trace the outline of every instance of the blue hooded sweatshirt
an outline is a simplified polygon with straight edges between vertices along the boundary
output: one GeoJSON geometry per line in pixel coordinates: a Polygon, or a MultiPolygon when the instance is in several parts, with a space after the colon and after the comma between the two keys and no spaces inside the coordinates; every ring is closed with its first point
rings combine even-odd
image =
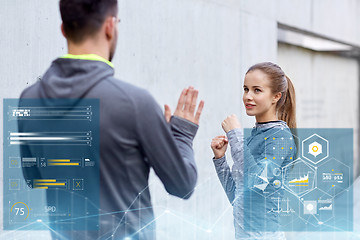
{"type": "Polygon", "coordinates": [[[279,216],[271,210],[276,209],[277,205],[276,199],[283,197],[283,191],[280,186],[282,182],[282,175],[281,168],[291,163],[294,159],[296,155],[296,145],[290,130],[284,121],[273,121],[264,123],[256,123],[256,125],[252,130],[250,136],[245,139],[243,129],[233,129],[227,133],[231,149],[231,155],[234,162],[231,170],[226,160],[226,156],[218,159],[213,159],[217,174],[230,202],[233,206],[233,213],[236,239],[284,239],[284,234],[279,231],[279,216]]]}

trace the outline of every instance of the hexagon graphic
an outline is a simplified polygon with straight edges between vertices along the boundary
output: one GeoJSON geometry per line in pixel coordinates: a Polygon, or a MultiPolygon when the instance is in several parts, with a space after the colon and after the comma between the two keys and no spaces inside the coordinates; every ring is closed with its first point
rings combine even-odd
{"type": "Polygon", "coordinates": [[[293,223],[294,221],[298,221],[299,217],[299,199],[294,195],[287,192],[283,194],[279,192],[279,193],[273,195],[268,199],[271,199],[271,204],[268,208],[267,210],[267,214],[271,214],[279,217],[279,223],[280,229],[284,230],[285,231],[290,231],[293,227],[293,223]]]}
{"type": "Polygon", "coordinates": [[[297,196],[301,196],[306,193],[312,190],[316,187],[316,172],[314,168],[308,163],[301,159],[297,159],[297,160],[289,164],[283,168],[283,183],[286,190],[293,194],[297,196]]]}
{"type": "Polygon", "coordinates": [[[316,201],[312,201],[306,200],[308,201],[304,201],[303,204],[304,205],[303,212],[304,215],[309,214],[316,214],[317,212],[317,203],[316,201]]]}
{"type": "Polygon", "coordinates": [[[308,153],[314,156],[315,157],[316,157],[320,154],[322,153],[322,145],[315,141],[316,142],[311,143],[309,146],[309,151],[308,153]]]}
{"type": "Polygon", "coordinates": [[[269,161],[265,160],[253,166],[263,166],[260,172],[256,172],[253,170],[257,168],[249,167],[250,171],[248,172],[246,177],[247,179],[247,185],[249,189],[265,197],[265,198],[281,189],[282,181],[281,183],[282,177],[282,169],[276,163],[269,161]]]}
{"type": "Polygon", "coordinates": [[[329,142],[324,138],[317,134],[314,134],[302,141],[302,156],[309,161],[314,164],[318,164],[329,156],[329,142]]]}
{"type": "Polygon", "coordinates": [[[296,145],[294,142],[298,137],[289,133],[281,133],[281,131],[289,131],[284,128],[280,128],[263,138],[265,139],[262,146],[264,147],[264,152],[263,159],[260,159],[251,166],[245,164],[245,168],[249,170],[245,178],[245,185],[251,190],[267,198],[284,189],[283,182],[283,164],[287,164],[294,161],[296,154],[296,145]]]}
{"type": "Polygon", "coordinates": [[[335,196],[339,194],[345,190],[349,189],[352,177],[352,175],[350,167],[338,160],[334,158],[330,158],[319,165],[317,169],[317,187],[322,190],[333,196],[335,196]]]}
{"type": "Polygon", "coordinates": [[[315,227],[319,227],[334,217],[334,198],[330,195],[317,188],[305,194],[300,198],[299,207],[300,211],[299,212],[299,217],[303,219],[307,224],[310,224],[315,227]]]}
{"type": "Polygon", "coordinates": [[[279,128],[278,132],[274,132],[274,133],[264,138],[265,144],[264,142],[265,147],[264,151],[265,155],[265,160],[269,160],[270,161],[279,163],[280,162],[287,162],[292,161],[296,159],[296,142],[298,142],[298,137],[294,135],[286,134],[282,134],[282,136],[280,137],[276,137],[277,133],[281,131],[287,131],[283,128],[279,128]],[[289,154],[289,151],[293,153],[294,157],[292,156],[289,157],[287,154],[289,154]],[[285,138],[285,135],[289,135],[287,136],[285,138]]]}

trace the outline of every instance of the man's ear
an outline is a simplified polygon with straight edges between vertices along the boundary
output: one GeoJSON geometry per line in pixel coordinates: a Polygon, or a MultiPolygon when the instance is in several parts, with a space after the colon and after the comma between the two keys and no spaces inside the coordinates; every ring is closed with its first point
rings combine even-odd
{"type": "Polygon", "coordinates": [[[279,92],[276,94],[275,95],[273,99],[273,103],[275,103],[276,104],[280,99],[282,95],[282,94],[283,93],[279,92]]]}
{"type": "Polygon", "coordinates": [[[105,20],[104,25],[105,28],[105,33],[108,40],[109,38],[109,40],[113,38],[114,34],[114,29],[116,25],[115,22],[116,24],[116,18],[111,16],[110,16],[105,20]]]}
{"type": "Polygon", "coordinates": [[[63,23],[61,25],[61,30],[62,34],[66,39],[66,35],[64,30],[63,23]]]}

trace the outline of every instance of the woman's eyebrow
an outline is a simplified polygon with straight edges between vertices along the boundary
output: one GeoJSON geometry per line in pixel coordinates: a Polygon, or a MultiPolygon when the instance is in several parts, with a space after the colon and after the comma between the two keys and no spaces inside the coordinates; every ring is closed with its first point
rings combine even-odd
{"type": "MultiPolygon", "coordinates": [[[[251,86],[250,88],[262,88],[262,86],[251,86]]],[[[243,87],[244,87],[248,88],[245,84],[243,87]]]]}

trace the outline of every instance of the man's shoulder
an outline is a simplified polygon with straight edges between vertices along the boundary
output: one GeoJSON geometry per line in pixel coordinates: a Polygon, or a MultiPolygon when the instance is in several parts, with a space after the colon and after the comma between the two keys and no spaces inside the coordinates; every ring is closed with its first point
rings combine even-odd
{"type": "Polygon", "coordinates": [[[149,91],[141,87],[134,85],[123,80],[118,79],[114,77],[110,77],[104,81],[104,87],[106,87],[107,92],[108,96],[121,94],[126,96],[130,99],[136,103],[146,102],[151,101],[151,102],[154,100],[152,96],[149,92],[149,91]]]}
{"type": "Polygon", "coordinates": [[[38,98],[39,96],[38,91],[40,82],[39,81],[29,86],[23,90],[20,96],[20,98],[38,98]]]}
{"type": "Polygon", "coordinates": [[[147,90],[145,89],[120,79],[114,77],[110,77],[105,81],[114,87],[112,89],[116,91],[117,90],[125,91],[131,93],[138,94],[142,94],[147,93],[147,90]]]}
{"type": "Polygon", "coordinates": [[[100,83],[89,96],[93,97],[99,95],[101,100],[104,105],[114,106],[119,111],[114,111],[114,113],[119,113],[124,115],[124,111],[131,115],[133,114],[142,118],[146,119],[150,113],[150,115],[155,113],[157,114],[161,111],[160,107],[154,98],[149,91],[145,89],[119,79],[113,77],[109,77],[100,83]]]}

